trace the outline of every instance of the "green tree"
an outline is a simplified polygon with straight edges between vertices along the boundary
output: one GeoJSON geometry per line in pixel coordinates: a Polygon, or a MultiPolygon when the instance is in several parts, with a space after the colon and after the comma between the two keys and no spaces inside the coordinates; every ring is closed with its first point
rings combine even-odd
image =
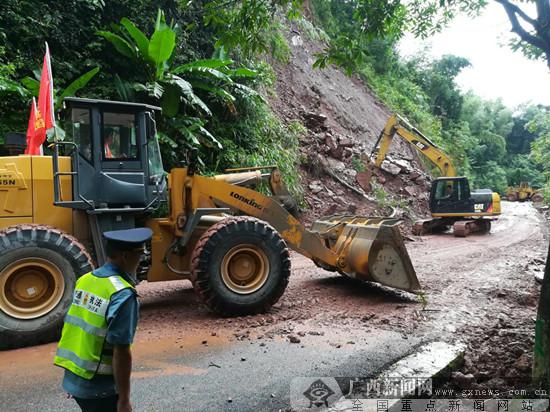
{"type": "MultiPolygon", "coordinates": [[[[441,30],[459,13],[466,13],[473,16],[477,14],[488,4],[490,0],[395,0],[391,1],[379,0],[349,0],[346,6],[352,8],[353,28],[347,28],[337,40],[338,50],[335,45],[328,47],[320,58],[318,62],[342,63],[342,57],[346,56],[355,59],[354,64],[362,57],[362,50],[366,40],[374,38],[400,38],[406,30],[411,30],[416,36],[426,37],[441,30]]],[[[511,25],[511,29],[518,37],[511,45],[512,49],[522,51],[526,57],[536,59],[545,59],[550,68],[550,3],[546,0],[492,0],[501,5],[507,14],[511,25]],[[529,16],[523,3],[531,3],[535,5],[536,11],[536,16],[529,16]]],[[[324,0],[316,0],[317,4],[324,0]]]]}
{"type": "Polygon", "coordinates": [[[513,118],[514,124],[510,133],[506,136],[508,151],[512,154],[528,154],[531,150],[531,143],[536,139],[537,134],[531,131],[527,128],[527,124],[533,120],[541,110],[544,111],[544,106],[538,106],[528,105],[520,108],[520,113],[513,118]]]}
{"type": "Polygon", "coordinates": [[[416,69],[416,81],[419,83],[430,98],[430,111],[435,115],[444,119],[445,126],[449,122],[459,120],[463,102],[463,98],[455,80],[462,70],[470,66],[470,62],[466,58],[450,55],[445,55],[434,61],[426,61],[425,57],[414,59],[410,62],[413,66],[420,67],[420,70],[416,69]]]}
{"type": "Polygon", "coordinates": [[[230,51],[237,51],[247,58],[251,58],[259,54],[270,52],[277,57],[284,59],[289,50],[281,31],[281,27],[278,23],[277,12],[286,8],[286,16],[292,18],[298,16],[303,0],[243,0],[232,2],[224,0],[203,1],[203,8],[199,12],[203,17],[204,24],[214,31],[215,41],[215,47],[223,47],[230,51]]]}
{"type": "MultiPolygon", "coordinates": [[[[65,97],[74,96],[77,92],[85,87],[99,71],[99,67],[95,67],[77,78],[64,88],[58,88],[56,83],[55,85],[54,94],[55,102],[54,100],[55,109],[57,110],[61,109],[63,100],[65,97]]],[[[40,79],[41,72],[35,71],[36,78],[26,77],[22,81],[28,92],[35,97],[39,97],[40,79]]]]}
{"type": "Polygon", "coordinates": [[[506,173],[505,169],[494,160],[490,160],[475,169],[475,176],[473,184],[473,188],[488,188],[501,194],[505,193],[508,186],[506,173]]]}
{"type": "Polygon", "coordinates": [[[532,132],[537,133],[538,137],[532,144],[532,156],[535,162],[542,166],[547,185],[550,186],[550,110],[547,109],[537,114],[527,125],[528,129],[532,132]]]}
{"type": "Polygon", "coordinates": [[[142,75],[132,79],[124,79],[117,75],[116,79],[117,89],[122,98],[134,97],[134,92],[143,93],[144,100],[161,105],[164,115],[162,124],[163,129],[159,135],[162,142],[171,148],[166,154],[170,163],[180,161],[178,149],[181,145],[190,146],[202,144],[211,147],[222,148],[221,144],[205,127],[205,117],[213,115],[211,109],[195,91],[200,90],[206,95],[219,100],[234,110],[235,93],[257,95],[254,90],[241,83],[234,81],[233,78],[252,78],[256,76],[255,72],[246,68],[230,69],[233,61],[227,58],[222,49],[218,50],[216,58],[197,60],[176,66],[173,64],[177,35],[180,29],[174,21],[167,23],[163,12],[159,10],[152,35],[149,37],[127,18],[121,18],[120,25],[114,26],[116,31],[99,31],[98,34],[110,42],[118,52],[142,67],[142,75]]]}
{"type": "Polygon", "coordinates": [[[522,182],[528,182],[533,188],[542,188],[545,184],[542,167],[534,161],[529,154],[514,154],[510,159],[507,169],[507,178],[509,186],[517,186],[522,182]]]}

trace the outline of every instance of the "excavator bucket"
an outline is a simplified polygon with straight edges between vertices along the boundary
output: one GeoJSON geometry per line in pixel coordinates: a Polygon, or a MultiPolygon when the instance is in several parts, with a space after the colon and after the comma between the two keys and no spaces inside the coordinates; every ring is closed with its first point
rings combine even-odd
{"type": "Polygon", "coordinates": [[[327,243],[331,250],[337,254],[337,267],[328,267],[323,263],[317,262],[320,266],[330,270],[335,270],[350,277],[382,284],[394,288],[416,293],[420,291],[420,285],[398,227],[400,223],[398,219],[371,217],[345,216],[337,215],[324,218],[315,222],[310,230],[318,233],[327,243]]]}

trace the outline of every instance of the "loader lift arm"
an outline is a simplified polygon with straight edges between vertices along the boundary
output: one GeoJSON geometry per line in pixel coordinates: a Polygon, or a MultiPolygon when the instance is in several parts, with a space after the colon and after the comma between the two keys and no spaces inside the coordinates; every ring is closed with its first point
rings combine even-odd
{"type": "Polygon", "coordinates": [[[419,152],[426,157],[440,170],[441,176],[446,177],[457,177],[456,170],[451,160],[439,147],[412,125],[404,118],[397,114],[393,114],[388,120],[377,140],[373,152],[378,148],[378,151],[375,160],[375,166],[380,167],[386,156],[393,139],[396,134],[404,139],[408,142],[419,152]]]}
{"type": "MultiPolygon", "coordinates": [[[[177,220],[177,215],[185,211],[194,212],[204,208],[229,208],[240,213],[260,219],[273,227],[293,250],[311,259],[320,266],[326,269],[336,271],[351,277],[376,282],[396,288],[414,292],[419,290],[420,286],[397,225],[400,222],[396,219],[335,216],[314,223],[312,230],[308,230],[275,199],[254,190],[228,182],[229,178],[223,180],[199,175],[187,176],[187,169],[174,169],[171,173],[171,193],[183,193],[182,199],[174,196],[176,203],[172,205],[172,219],[177,220]]],[[[280,170],[275,170],[271,173],[280,174],[280,170]]]]}

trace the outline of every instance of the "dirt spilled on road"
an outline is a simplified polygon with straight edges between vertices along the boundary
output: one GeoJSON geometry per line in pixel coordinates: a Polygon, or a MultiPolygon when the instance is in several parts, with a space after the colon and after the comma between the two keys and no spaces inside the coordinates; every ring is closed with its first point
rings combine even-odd
{"type": "Polygon", "coordinates": [[[505,203],[503,207],[503,216],[494,224],[491,235],[459,239],[443,236],[435,245],[429,238],[425,244],[415,244],[411,253],[416,256],[425,247],[426,258],[416,260],[418,270],[423,271],[422,279],[428,292],[428,309],[433,309],[422,329],[433,328],[433,335],[442,334],[446,340],[460,340],[467,344],[467,348],[462,369],[452,376],[451,387],[458,389],[467,387],[471,389],[489,388],[514,389],[518,380],[529,381],[531,371],[535,320],[541,286],[535,281],[535,274],[543,272],[548,238],[544,221],[529,203],[505,203]]]}
{"type": "Polygon", "coordinates": [[[546,229],[538,213],[528,204],[504,203],[504,215],[495,223],[491,234],[457,238],[449,234],[418,238],[407,246],[426,296],[426,305],[418,297],[372,284],[355,281],[318,268],[304,257],[294,254],[291,280],[284,297],[266,314],[234,318],[218,318],[203,308],[193,294],[190,284],[183,281],[175,284],[145,284],[138,287],[142,298],[142,307],[139,339],[146,340],[169,336],[185,338],[188,333],[210,340],[222,333],[229,341],[267,342],[271,340],[287,340],[289,344],[342,346],[361,343],[364,336],[375,334],[382,330],[398,331],[404,340],[414,336],[429,340],[463,341],[469,347],[462,372],[464,376],[472,373],[471,384],[482,384],[498,377],[511,377],[517,372],[526,372],[530,368],[536,310],[540,286],[534,281],[534,273],[543,269],[546,229]]]}
{"type": "MultiPolygon", "coordinates": [[[[270,342],[285,342],[290,345],[324,348],[358,348],[373,342],[373,336],[391,331],[398,332],[397,339],[463,341],[468,347],[464,365],[453,384],[492,385],[499,382],[493,379],[509,379],[516,373],[526,373],[530,370],[535,318],[540,286],[534,279],[534,274],[542,271],[547,248],[545,223],[529,204],[504,204],[504,213],[489,235],[473,235],[467,238],[456,238],[451,235],[429,236],[406,244],[426,297],[424,304],[417,296],[392,290],[378,285],[360,282],[318,268],[309,260],[296,254],[292,256],[293,269],[289,286],[280,301],[266,314],[234,318],[220,318],[200,305],[188,281],[142,284],[138,286],[141,304],[141,318],[134,348],[136,354],[135,377],[142,378],[164,375],[187,374],[203,374],[208,363],[198,368],[173,361],[188,353],[205,354],[211,349],[228,347],[237,342],[259,345],[269,357],[270,342]]],[[[56,344],[50,344],[0,353],[0,375],[14,381],[59,380],[62,372],[51,365],[56,344]]]]}
{"type": "Polygon", "coordinates": [[[356,281],[319,269],[309,260],[293,253],[293,270],[290,283],[284,295],[278,303],[266,314],[233,318],[219,318],[202,307],[194,295],[190,285],[182,281],[176,288],[169,284],[157,285],[151,284],[139,286],[141,297],[141,320],[138,335],[138,339],[154,339],[164,336],[176,336],[185,337],[187,333],[200,334],[210,341],[209,337],[214,335],[214,340],[221,332],[236,340],[253,340],[286,338],[295,335],[302,341],[306,336],[338,345],[348,341],[342,331],[356,329],[366,332],[372,327],[382,325],[389,326],[396,321],[395,317],[405,305],[419,306],[414,296],[400,293],[375,285],[356,281]]]}

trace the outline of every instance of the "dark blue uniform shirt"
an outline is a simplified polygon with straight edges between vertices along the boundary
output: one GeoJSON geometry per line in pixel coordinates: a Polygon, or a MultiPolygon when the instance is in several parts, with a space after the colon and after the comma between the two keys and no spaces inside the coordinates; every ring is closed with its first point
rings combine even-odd
{"type": "MultiPolygon", "coordinates": [[[[139,306],[136,294],[129,289],[123,289],[112,295],[110,304],[106,314],[108,326],[106,341],[113,345],[127,345],[132,344],[138,322],[139,312],[139,306]]],[[[80,398],[89,399],[106,397],[117,393],[113,375],[96,375],[90,380],[82,378],[66,369],[62,385],[65,391],[75,397],[80,398]]],[[[131,284],[135,284],[135,280],[129,275],[119,270],[112,263],[108,263],[93,271],[94,275],[100,277],[107,277],[115,275],[120,275],[131,284]]]]}

